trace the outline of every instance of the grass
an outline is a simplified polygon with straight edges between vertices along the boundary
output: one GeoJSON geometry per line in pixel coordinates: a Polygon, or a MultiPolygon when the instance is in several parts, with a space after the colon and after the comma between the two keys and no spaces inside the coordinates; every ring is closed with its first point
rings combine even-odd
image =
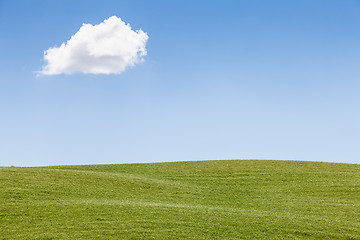
{"type": "Polygon", "coordinates": [[[33,167],[29,168],[7,167],[0,168],[0,239],[360,239],[360,165],[312,162],[286,161],[232,160],[234,161],[209,161],[139,164],[33,167]]]}

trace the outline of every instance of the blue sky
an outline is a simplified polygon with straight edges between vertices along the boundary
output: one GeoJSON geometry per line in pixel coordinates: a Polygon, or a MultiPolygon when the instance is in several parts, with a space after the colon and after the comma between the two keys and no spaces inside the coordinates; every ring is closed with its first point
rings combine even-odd
{"type": "Polygon", "coordinates": [[[147,162],[214,159],[285,159],[356,163],[360,163],[360,67],[360,1],[305,0],[300,1],[96,1],[32,1],[0,0],[0,166],[21,166],[147,162]],[[83,23],[98,24],[112,16],[119,17],[134,29],[141,29],[149,35],[144,62],[128,69],[121,74],[68,74],[36,76],[44,64],[44,51],[51,47],[59,46],[77,32],[83,23]]]}

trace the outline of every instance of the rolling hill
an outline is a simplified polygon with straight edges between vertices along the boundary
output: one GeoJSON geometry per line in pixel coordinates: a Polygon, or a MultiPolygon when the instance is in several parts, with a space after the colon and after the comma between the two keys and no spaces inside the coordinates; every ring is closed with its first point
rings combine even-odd
{"type": "Polygon", "coordinates": [[[202,161],[140,164],[97,165],[37,167],[0,167],[0,239],[360,239],[360,165],[333,163],[289,161],[237,160],[225,161],[202,161]]]}

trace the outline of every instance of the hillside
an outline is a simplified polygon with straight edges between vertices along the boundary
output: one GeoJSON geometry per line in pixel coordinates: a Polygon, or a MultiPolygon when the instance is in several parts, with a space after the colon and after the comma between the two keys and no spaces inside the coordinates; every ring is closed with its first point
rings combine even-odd
{"type": "Polygon", "coordinates": [[[0,167],[0,239],[360,239],[360,165],[312,162],[286,161],[234,160],[230,161],[209,161],[139,164],[36,167],[27,168],[13,167],[0,167]]]}

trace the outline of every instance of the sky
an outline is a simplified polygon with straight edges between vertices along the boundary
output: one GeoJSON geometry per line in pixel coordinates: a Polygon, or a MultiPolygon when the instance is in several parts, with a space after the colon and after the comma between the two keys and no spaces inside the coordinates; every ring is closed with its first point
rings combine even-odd
{"type": "Polygon", "coordinates": [[[200,1],[135,1],[40,1],[0,0],[0,166],[34,166],[80,164],[111,164],[226,159],[267,159],[319,161],[360,164],[360,1],[309,0],[299,1],[286,0],[200,1]]]}

